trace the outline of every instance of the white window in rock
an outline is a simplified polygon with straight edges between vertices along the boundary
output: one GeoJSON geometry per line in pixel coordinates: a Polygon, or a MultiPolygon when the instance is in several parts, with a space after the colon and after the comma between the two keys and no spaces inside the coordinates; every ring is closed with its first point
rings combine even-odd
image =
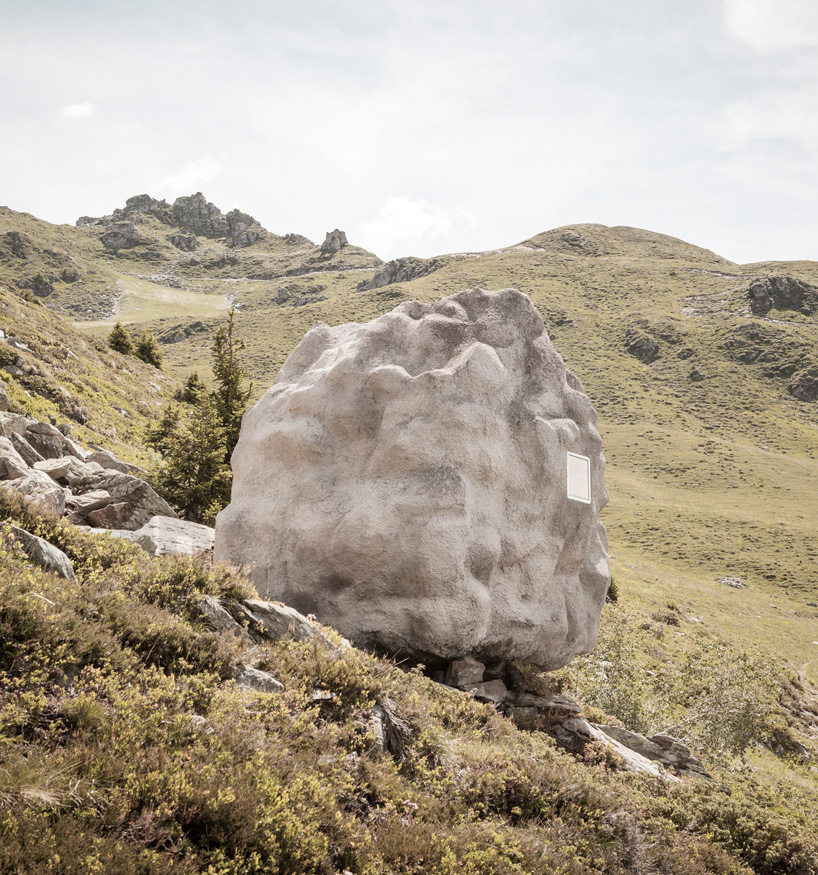
{"type": "Polygon", "coordinates": [[[567,498],[587,504],[591,504],[591,492],[590,459],[585,456],[569,452],[567,452],[567,498]]]}

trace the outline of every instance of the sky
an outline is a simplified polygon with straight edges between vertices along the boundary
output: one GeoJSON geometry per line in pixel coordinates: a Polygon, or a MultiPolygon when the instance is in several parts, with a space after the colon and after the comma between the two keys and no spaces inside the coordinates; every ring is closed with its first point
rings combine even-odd
{"type": "Polygon", "coordinates": [[[224,211],[241,208],[277,234],[301,233],[320,243],[333,227],[383,258],[499,248],[566,224],[631,225],[676,236],[740,262],[818,258],[818,2],[814,0],[403,0],[174,0],[33,0],[0,2],[0,203],[55,223],[72,223],[81,215],[104,215],[140,192],[169,200],[199,191],[224,211]]]}

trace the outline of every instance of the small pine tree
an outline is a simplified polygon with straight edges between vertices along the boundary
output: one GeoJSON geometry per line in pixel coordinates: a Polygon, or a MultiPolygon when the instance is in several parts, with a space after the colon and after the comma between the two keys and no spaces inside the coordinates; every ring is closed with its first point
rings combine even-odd
{"type": "MultiPolygon", "coordinates": [[[[228,503],[231,479],[229,469],[225,462],[225,433],[213,400],[205,395],[199,399],[191,416],[183,424],[177,420],[166,438],[161,438],[156,442],[163,447],[164,463],[157,476],[157,486],[160,493],[190,521],[201,522],[206,519],[211,522],[216,512],[228,503]]],[[[169,414],[168,424],[173,420],[169,414]]]]}
{"type": "Polygon", "coordinates": [[[108,337],[108,343],[111,348],[118,352],[125,354],[134,355],[135,349],[131,335],[124,327],[121,322],[117,322],[108,337]]]}
{"type": "Polygon", "coordinates": [[[143,331],[136,346],[135,355],[143,361],[154,366],[158,369],[162,369],[162,356],[157,342],[154,336],[145,331],[143,331]]]}
{"type": "Polygon", "coordinates": [[[156,450],[164,456],[170,452],[174,445],[178,443],[178,434],[180,427],[181,412],[176,405],[169,403],[165,407],[159,420],[156,424],[147,428],[145,435],[145,443],[150,447],[156,450]]]}
{"type": "Polygon", "coordinates": [[[192,372],[187,379],[181,394],[181,400],[189,404],[196,404],[207,392],[207,387],[200,378],[197,372],[192,372]]]}
{"type": "Polygon", "coordinates": [[[246,409],[252,390],[252,383],[245,388],[244,384],[248,377],[248,372],[240,361],[239,354],[245,347],[245,342],[234,335],[234,322],[235,310],[231,308],[226,325],[219,328],[214,336],[212,350],[215,387],[212,394],[219,417],[225,430],[226,448],[226,458],[228,462],[238,440],[242,417],[246,409]]]}

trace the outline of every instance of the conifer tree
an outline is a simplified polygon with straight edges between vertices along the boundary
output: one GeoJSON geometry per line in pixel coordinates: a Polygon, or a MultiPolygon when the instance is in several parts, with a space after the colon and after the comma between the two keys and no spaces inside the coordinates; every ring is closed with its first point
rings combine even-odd
{"type": "Polygon", "coordinates": [[[154,425],[147,428],[145,436],[145,443],[150,447],[156,450],[164,456],[168,454],[177,440],[177,436],[180,426],[181,413],[179,407],[169,402],[164,408],[158,422],[154,425]]]}
{"type": "MultiPolygon", "coordinates": [[[[216,513],[229,502],[230,472],[225,460],[225,432],[213,400],[205,394],[198,401],[192,414],[183,423],[177,419],[165,438],[160,438],[154,445],[163,449],[164,462],[158,473],[157,484],[160,492],[187,520],[212,524],[216,513]]],[[[167,422],[169,426],[173,418],[169,416],[167,422]]]]}
{"type": "Polygon", "coordinates": [[[143,361],[154,366],[158,369],[162,369],[162,356],[157,342],[154,336],[146,331],[143,331],[136,346],[135,355],[143,361]]]}
{"type": "Polygon", "coordinates": [[[111,348],[120,353],[134,355],[135,349],[132,338],[130,334],[121,322],[117,322],[108,337],[108,343],[111,348]]]}
{"type": "Polygon", "coordinates": [[[207,392],[207,388],[204,382],[202,381],[197,372],[194,371],[188,376],[181,394],[181,400],[189,404],[196,404],[207,392]]]}
{"type": "Polygon", "coordinates": [[[228,462],[238,440],[242,418],[252,391],[252,383],[245,387],[248,374],[241,361],[239,355],[245,348],[244,341],[236,337],[234,331],[234,322],[235,310],[231,308],[226,325],[218,329],[214,337],[212,349],[215,387],[212,394],[219,417],[225,430],[226,450],[226,458],[228,462]]]}

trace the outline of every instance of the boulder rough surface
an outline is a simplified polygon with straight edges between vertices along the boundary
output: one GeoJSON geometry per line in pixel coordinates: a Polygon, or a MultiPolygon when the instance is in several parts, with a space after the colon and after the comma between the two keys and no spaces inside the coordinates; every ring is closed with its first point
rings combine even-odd
{"type": "Polygon", "coordinates": [[[246,565],[260,594],[314,615],[358,644],[430,658],[520,659],[553,670],[594,646],[609,579],[606,535],[597,518],[607,499],[601,443],[591,402],[548,339],[541,318],[527,296],[511,288],[491,293],[475,288],[432,303],[406,302],[368,324],[315,325],[296,348],[263,398],[246,414],[233,460],[234,480],[231,504],[217,517],[215,558],[246,565]],[[590,503],[567,498],[567,452],[590,459],[590,503]]]}

